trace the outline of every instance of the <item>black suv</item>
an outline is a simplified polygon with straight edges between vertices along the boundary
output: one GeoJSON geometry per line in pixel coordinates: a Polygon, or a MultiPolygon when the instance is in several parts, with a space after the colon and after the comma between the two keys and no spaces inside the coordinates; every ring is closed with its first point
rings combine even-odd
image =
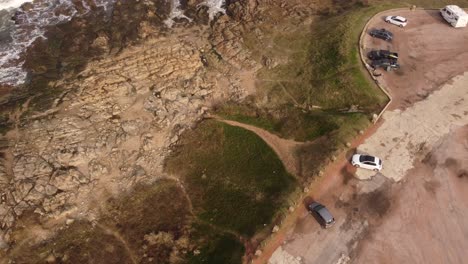
{"type": "Polygon", "coordinates": [[[373,50],[368,53],[368,58],[372,60],[390,59],[397,60],[398,58],[398,53],[394,52],[390,52],[389,50],[373,50]]]}
{"type": "Polygon", "coordinates": [[[392,59],[383,59],[379,60],[376,60],[372,61],[371,66],[375,69],[379,68],[383,68],[387,71],[389,71],[393,69],[399,69],[400,67],[396,60],[392,59]]]}
{"type": "Polygon", "coordinates": [[[379,38],[387,41],[391,41],[393,38],[393,34],[389,31],[386,30],[382,28],[383,29],[374,29],[369,32],[369,34],[373,37],[379,38]]]}
{"type": "Polygon", "coordinates": [[[326,207],[321,204],[317,202],[312,202],[312,203],[308,205],[308,209],[313,215],[323,228],[327,228],[331,226],[335,223],[335,219],[333,217],[326,207]]]}

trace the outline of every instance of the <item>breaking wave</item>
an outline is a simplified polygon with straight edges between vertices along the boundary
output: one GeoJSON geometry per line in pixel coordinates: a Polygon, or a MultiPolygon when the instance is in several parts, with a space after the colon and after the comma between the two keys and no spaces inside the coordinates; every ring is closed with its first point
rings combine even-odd
{"type": "MultiPolygon", "coordinates": [[[[186,19],[191,23],[192,19],[186,16],[181,8],[181,0],[167,0],[171,2],[171,11],[168,18],[164,22],[168,27],[172,27],[175,22],[174,19],[186,19]]],[[[220,13],[225,14],[226,10],[225,9],[225,0],[206,0],[198,5],[199,7],[204,6],[208,7],[208,11],[210,22],[214,19],[216,15],[220,13]]]]}

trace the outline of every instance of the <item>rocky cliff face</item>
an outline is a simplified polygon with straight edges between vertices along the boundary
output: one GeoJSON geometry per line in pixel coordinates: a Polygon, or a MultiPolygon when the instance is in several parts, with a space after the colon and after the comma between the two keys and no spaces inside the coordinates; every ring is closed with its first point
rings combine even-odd
{"type": "Polygon", "coordinates": [[[0,223],[2,227],[2,245],[9,241],[9,230],[14,227],[15,221],[25,213],[33,212],[42,216],[42,220],[46,222],[52,219],[64,221],[68,218],[93,218],[99,213],[99,204],[141,182],[150,182],[162,177],[162,162],[181,133],[195,124],[206,112],[213,101],[238,100],[246,97],[246,92],[239,87],[240,79],[234,74],[235,68],[212,55],[207,37],[203,38],[205,29],[201,29],[198,33],[175,32],[167,37],[151,38],[141,44],[127,49],[117,55],[88,64],[87,68],[76,77],[59,81],[53,84],[64,92],[51,109],[41,113],[31,113],[6,135],[0,166],[0,187],[2,200],[0,206],[0,223]]]}

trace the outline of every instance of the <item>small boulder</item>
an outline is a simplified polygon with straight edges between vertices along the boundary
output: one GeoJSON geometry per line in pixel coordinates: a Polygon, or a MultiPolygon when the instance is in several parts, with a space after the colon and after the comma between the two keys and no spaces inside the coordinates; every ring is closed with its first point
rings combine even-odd
{"type": "Polygon", "coordinates": [[[279,231],[279,226],[275,225],[272,230],[272,233],[275,233],[279,231]]]}
{"type": "Polygon", "coordinates": [[[74,223],[75,220],[70,218],[68,218],[65,223],[66,225],[70,225],[74,223]]]}

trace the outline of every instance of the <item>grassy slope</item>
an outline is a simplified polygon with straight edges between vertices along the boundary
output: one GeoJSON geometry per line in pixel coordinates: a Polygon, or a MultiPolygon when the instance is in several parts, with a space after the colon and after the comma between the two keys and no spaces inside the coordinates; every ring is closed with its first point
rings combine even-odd
{"type": "Polygon", "coordinates": [[[97,224],[86,221],[76,221],[43,243],[36,245],[23,244],[10,253],[10,259],[16,263],[45,263],[53,257],[57,263],[132,263],[132,257],[138,263],[194,263],[239,263],[244,253],[244,246],[238,239],[231,234],[213,228],[209,225],[201,223],[191,215],[189,204],[183,191],[174,180],[160,180],[151,185],[139,185],[133,191],[109,202],[97,224]],[[148,235],[165,234],[157,239],[148,239],[148,235]],[[110,232],[119,234],[127,246],[117,237],[110,232]],[[201,254],[193,254],[197,249],[201,254]]]}
{"type": "MultiPolygon", "coordinates": [[[[468,6],[468,1],[422,0],[403,1],[371,0],[368,5],[357,4],[343,13],[325,15],[318,18],[308,26],[278,16],[278,23],[273,26],[266,23],[259,26],[264,34],[260,42],[252,32],[245,33],[245,46],[251,50],[259,60],[263,57],[275,58],[281,62],[286,56],[288,61],[270,69],[262,69],[258,75],[258,96],[250,102],[241,105],[233,104],[218,108],[218,114],[226,118],[262,127],[285,138],[292,138],[299,141],[312,140],[339,130],[350,131],[356,120],[356,114],[351,115],[337,114],[337,110],[356,105],[365,112],[359,118],[363,129],[367,124],[363,120],[370,120],[371,113],[377,113],[387,102],[386,96],[374,85],[361,65],[358,50],[359,36],[364,25],[375,13],[392,8],[414,5],[432,8],[438,8],[447,4],[457,4],[461,6],[468,6]],[[283,23],[288,30],[277,31],[283,23]]],[[[341,132],[337,133],[346,137],[353,136],[341,132]]],[[[344,141],[343,137],[337,141],[344,141]]]]}
{"type": "MultiPolygon", "coordinates": [[[[369,81],[361,67],[357,51],[357,44],[359,35],[368,15],[376,11],[372,8],[356,8],[341,15],[322,18],[318,19],[309,26],[299,26],[295,29],[286,33],[272,36],[273,49],[279,52],[283,50],[281,56],[286,55],[290,58],[287,63],[279,65],[269,70],[265,69],[259,72],[259,97],[267,97],[269,101],[257,110],[258,101],[254,99],[252,104],[238,105],[230,105],[219,109],[219,114],[226,118],[259,126],[287,138],[291,138],[301,141],[312,140],[342,128],[346,130],[355,123],[356,119],[368,120],[371,113],[378,112],[385,104],[387,100],[386,96],[369,81]],[[362,114],[345,114],[338,110],[349,108],[353,104],[364,110],[362,114]]],[[[258,49],[253,41],[246,41],[246,45],[253,50],[258,49]]],[[[267,56],[273,56],[267,48],[263,53],[267,56]]],[[[254,38],[250,35],[246,35],[247,40],[254,38]]],[[[266,29],[267,34],[271,33],[266,29]]]]}
{"type": "Polygon", "coordinates": [[[247,236],[253,235],[255,231],[270,223],[277,209],[283,205],[285,196],[294,185],[294,179],[285,170],[283,165],[274,152],[257,136],[249,131],[213,121],[205,121],[194,131],[187,132],[182,141],[182,145],[175,156],[168,160],[166,167],[168,171],[182,176],[186,185],[196,213],[204,222],[247,236]]]}
{"type": "Polygon", "coordinates": [[[194,254],[194,251],[189,252],[185,262],[190,264],[213,263],[236,264],[240,263],[245,251],[244,247],[236,236],[227,233],[217,232],[207,224],[197,222],[193,225],[192,240],[198,244],[199,254],[194,254]]]}
{"type": "Polygon", "coordinates": [[[13,253],[10,257],[13,263],[56,263],[51,259],[59,260],[58,264],[63,262],[59,261],[64,258],[66,263],[131,263],[131,259],[124,247],[116,238],[99,228],[94,226],[90,222],[76,221],[67,228],[60,231],[50,240],[35,246],[28,248],[25,245],[20,252],[13,253]]]}

